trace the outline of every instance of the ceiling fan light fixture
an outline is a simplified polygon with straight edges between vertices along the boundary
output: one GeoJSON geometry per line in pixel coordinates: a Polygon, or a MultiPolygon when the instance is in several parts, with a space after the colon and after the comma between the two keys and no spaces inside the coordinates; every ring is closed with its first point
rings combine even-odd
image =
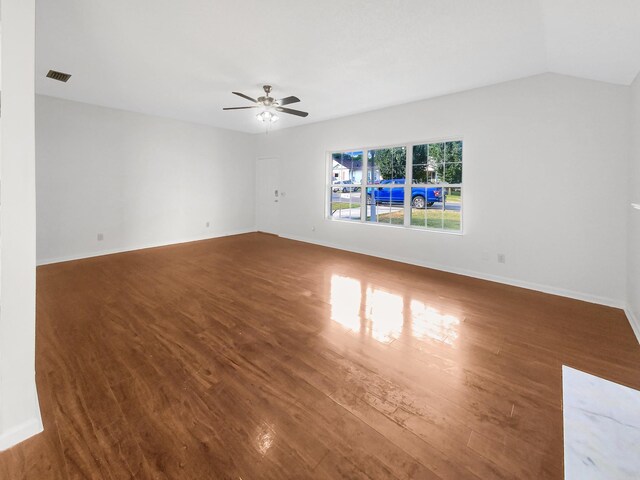
{"type": "Polygon", "coordinates": [[[266,110],[257,114],[256,117],[258,120],[264,123],[274,123],[278,121],[279,119],[278,115],[268,110],[266,110]]]}

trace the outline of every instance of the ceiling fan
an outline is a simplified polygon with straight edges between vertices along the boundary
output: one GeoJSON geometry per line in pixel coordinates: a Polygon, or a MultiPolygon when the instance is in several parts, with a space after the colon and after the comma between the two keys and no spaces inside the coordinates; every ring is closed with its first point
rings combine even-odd
{"type": "Polygon", "coordinates": [[[270,96],[273,87],[269,85],[263,85],[265,95],[255,99],[249,96],[239,92],[232,92],[232,93],[250,101],[255,105],[239,107],[227,107],[222,110],[236,110],[258,108],[264,109],[255,116],[262,122],[272,123],[278,120],[278,115],[274,112],[279,112],[304,117],[308,116],[308,112],[283,107],[287,105],[300,102],[300,99],[294,96],[291,96],[280,99],[276,99],[270,96]]]}

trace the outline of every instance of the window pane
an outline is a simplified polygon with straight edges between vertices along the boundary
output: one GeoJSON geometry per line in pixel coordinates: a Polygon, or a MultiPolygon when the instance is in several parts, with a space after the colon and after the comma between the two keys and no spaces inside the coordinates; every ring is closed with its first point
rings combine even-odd
{"type": "Polygon", "coordinates": [[[382,149],[372,150],[368,152],[368,174],[367,178],[369,183],[377,183],[388,184],[390,183],[403,184],[406,176],[406,147],[395,147],[382,149]]]}
{"type": "Polygon", "coordinates": [[[367,216],[366,220],[370,222],[404,225],[404,187],[371,187],[367,189],[367,216]]]}
{"type": "Polygon", "coordinates": [[[442,178],[444,166],[444,158],[445,144],[439,143],[437,144],[429,144],[415,145],[413,148],[413,166],[412,170],[413,176],[413,183],[421,184],[436,183],[442,182],[442,178]]]}
{"type": "Polygon", "coordinates": [[[424,144],[422,145],[415,145],[413,148],[413,166],[412,170],[413,178],[413,183],[423,184],[436,182],[436,164],[434,160],[429,158],[429,144],[424,144]]]}
{"type": "Polygon", "coordinates": [[[451,142],[417,145],[413,146],[413,183],[421,184],[436,183],[462,183],[462,141],[451,142]]]}
{"type": "Polygon", "coordinates": [[[338,189],[331,187],[330,196],[331,200],[330,205],[330,216],[335,219],[352,220],[359,220],[361,217],[361,188],[358,186],[349,186],[345,192],[342,187],[338,189]]]}
{"type": "Polygon", "coordinates": [[[449,187],[430,188],[412,187],[411,225],[418,227],[459,231],[461,230],[461,189],[449,187]],[[426,201],[422,201],[426,194],[426,201]]]}
{"type": "Polygon", "coordinates": [[[435,228],[442,228],[442,217],[441,212],[443,204],[442,199],[444,189],[441,187],[412,187],[411,218],[411,225],[415,226],[435,228]]]}
{"type": "Polygon", "coordinates": [[[353,151],[351,152],[346,152],[334,153],[332,156],[333,164],[331,181],[333,185],[341,186],[358,185],[362,183],[362,176],[363,151],[353,151]]]}
{"type": "Polygon", "coordinates": [[[450,163],[448,162],[444,164],[444,168],[442,169],[441,178],[443,182],[451,184],[458,184],[462,183],[462,163],[450,163]]]}
{"type": "Polygon", "coordinates": [[[445,159],[446,163],[462,163],[463,160],[462,155],[462,141],[455,141],[451,142],[445,142],[445,159]]]}
{"type": "Polygon", "coordinates": [[[433,164],[437,165],[441,165],[444,161],[446,144],[444,143],[433,143],[428,145],[428,155],[429,161],[433,164]]]}
{"type": "Polygon", "coordinates": [[[461,188],[457,187],[445,188],[445,199],[443,211],[443,229],[453,231],[460,231],[461,229],[462,195],[461,188]]]}

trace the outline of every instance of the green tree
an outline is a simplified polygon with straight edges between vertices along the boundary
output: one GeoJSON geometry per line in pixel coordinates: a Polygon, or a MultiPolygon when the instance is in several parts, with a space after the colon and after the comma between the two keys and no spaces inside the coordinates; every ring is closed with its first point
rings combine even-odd
{"type": "Polygon", "coordinates": [[[462,179],[462,141],[453,141],[455,142],[438,143],[419,145],[415,145],[413,152],[413,178],[416,183],[425,183],[429,181],[429,171],[434,171],[436,174],[436,181],[450,183],[461,183],[462,179]]]}
{"type": "Polygon", "coordinates": [[[454,141],[440,144],[442,149],[441,157],[445,160],[439,164],[438,173],[439,177],[446,183],[462,183],[462,141],[454,141]]]}
{"type": "Polygon", "coordinates": [[[430,163],[429,160],[429,149],[430,145],[426,144],[414,146],[413,153],[413,181],[416,183],[427,183],[429,180],[428,167],[430,163]]]}
{"type": "MultiPolygon", "coordinates": [[[[406,147],[396,147],[394,148],[381,149],[369,151],[369,167],[372,171],[376,168],[379,169],[381,177],[385,180],[396,179],[404,179],[406,176],[406,147]]],[[[373,177],[371,180],[375,180],[373,177]]]]}

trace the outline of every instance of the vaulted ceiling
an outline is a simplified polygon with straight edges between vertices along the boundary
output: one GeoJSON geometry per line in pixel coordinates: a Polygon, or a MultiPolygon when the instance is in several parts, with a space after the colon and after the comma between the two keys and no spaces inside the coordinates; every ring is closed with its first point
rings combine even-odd
{"type": "Polygon", "coordinates": [[[362,112],[546,72],[553,72],[626,85],[631,83],[640,69],[640,0],[261,0],[120,0],[98,1],[74,0],[37,0],[37,93],[248,132],[259,132],[263,129],[250,110],[223,112],[221,107],[247,104],[230,93],[234,90],[257,96],[263,83],[273,84],[275,97],[297,95],[303,102],[290,106],[311,112],[306,119],[284,116],[277,129],[362,112]],[[49,68],[70,73],[74,76],[65,84],[44,78],[49,68]]]}

